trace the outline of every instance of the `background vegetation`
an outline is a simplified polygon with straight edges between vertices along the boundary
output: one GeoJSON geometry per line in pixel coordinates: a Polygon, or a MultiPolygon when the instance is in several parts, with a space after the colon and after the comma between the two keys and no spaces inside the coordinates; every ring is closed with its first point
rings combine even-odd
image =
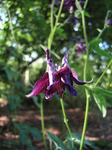
{"type": "MultiPolygon", "coordinates": [[[[29,143],[29,149],[33,149],[32,141],[30,137],[34,137],[38,140],[41,138],[40,131],[36,128],[31,127],[26,124],[18,123],[13,121],[10,114],[16,115],[18,111],[23,110],[26,108],[30,111],[31,105],[35,107],[35,106],[40,107],[40,99],[44,99],[44,95],[42,94],[32,99],[28,99],[25,95],[27,95],[31,90],[36,80],[41,78],[44,74],[46,69],[46,65],[45,52],[43,49],[47,47],[48,43],[48,39],[50,32],[50,18],[51,0],[21,0],[3,0],[0,4],[0,89],[1,117],[5,113],[9,119],[9,124],[12,123],[15,131],[19,134],[20,140],[23,146],[27,143],[29,143]],[[1,105],[4,104],[4,107],[1,105]]],[[[82,23],[80,18],[77,20],[74,15],[74,13],[71,13],[67,10],[62,9],[62,12],[53,42],[51,55],[55,63],[61,64],[61,59],[67,50],[69,54],[69,66],[73,69],[78,73],[79,79],[83,80],[83,70],[86,52],[86,50],[77,57],[77,51],[74,46],[84,39],[83,34],[82,27],[82,23]]],[[[90,50],[88,68],[88,74],[87,78],[89,82],[93,77],[93,84],[95,83],[106,67],[110,59],[112,59],[112,27],[108,27],[101,36],[102,40],[97,43],[98,48],[96,47],[90,50]],[[97,49],[102,50],[98,53],[97,49]]],[[[103,0],[95,1],[89,0],[87,7],[88,13],[86,17],[86,27],[89,41],[93,40],[97,37],[99,33],[99,29],[103,29],[105,22],[106,15],[108,10],[112,10],[112,0],[103,0]]],[[[64,99],[65,103],[68,108],[78,108],[84,109],[85,105],[85,97],[84,88],[80,86],[75,85],[75,87],[78,92],[78,97],[71,97],[67,90],[64,99]]],[[[108,90],[112,91],[112,66],[110,66],[103,78],[99,83],[100,87],[102,87],[108,90]]],[[[59,112],[60,104],[58,99],[56,95],[50,100],[44,100],[44,104],[45,108],[51,110],[55,109],[59,112]]],[[[92,97],[91,99],[90,110],[93,111],[97,109],[92,97]]],[[[111,109],[112,105],[112,99],[109,97],[106,99],[108,108],[111,109]]],[[[55,14],[57,14],[58,8],[54,7],[55,14]]],[[[56,17],[54,14],[54,19],[56,17]]],[[[112,17],[112,15],[108,17],[112,17]]]]}

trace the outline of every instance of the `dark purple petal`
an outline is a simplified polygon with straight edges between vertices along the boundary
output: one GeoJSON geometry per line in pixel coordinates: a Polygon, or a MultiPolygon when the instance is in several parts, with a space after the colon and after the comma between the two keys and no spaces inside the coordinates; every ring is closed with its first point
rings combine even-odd
{"type": "Polygon", "coordinates": [[[49,83],[48,75],[47,71],[44,76],[42,77],[44,78],[42,78],[36,82],[32,91],[29,95],[26,96],[28,97],[32,97],[37,95],[45,91],[45,90],[49,83]]]}
{"type": "Polygon", "coordinates": [[[72,79],[76,84],[81,85],[87,84],[92,82],[94,80],[83,82],[85,81],[82,81],[78,80],[78,76],[76,72],[73,70],[72,71],[71,75],[72,79]]]}
{"type": "Polygon", "coordinates": [[[47,49],[46,52],[46,56],[47,60],[51,58],[50,57],[49,49],[47,49]]]}
{"type": "Polygon", "coordinates": [[[66,67],[63,67],[58,71],[54,74],[54,76],[59,77],[61,77],[70,73],[71,71],[69,67],[68,66],[64,66],[66,67]]]}
{"type": "Polygon", "coordinates": [[[46,92],[45,91],[46,98],[50,98],[55,94],[56,94],[57,91],[57,94],[61,96],[64,92],[64,87],[62,81],[61,83],[59,79],[58,81],[54,82],[52,85],[48,86],[46,92]]]}
{"type": "Polygon", "coordinates": [[[61,80],[64,84],[65,88],[67,88],[67,89],[70,93],[71,95],[76,96],[77,96],[77,92],[74,88],[73,86],[73,82],[70,77],[70,74],[67,75],[62,78],[61,79],[61,80]]]}

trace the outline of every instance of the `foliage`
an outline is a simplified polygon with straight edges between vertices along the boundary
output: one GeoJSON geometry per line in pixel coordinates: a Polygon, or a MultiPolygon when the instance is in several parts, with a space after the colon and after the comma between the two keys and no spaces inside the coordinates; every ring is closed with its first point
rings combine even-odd
{"type": "MultiPolygon", "coordinates": [[[[107,12],[112,9],[112,1],[108,0],[91,1],[89,0],[87,7],[83,11],[83,6],[81,6],[78,0],[76,0],[76,4],[77,10],[71,13],[67,10],[63,9],[60,15],[60,17],[52,33],[52,27],[51,20],[54,26],[58,17],[57,15],[60,8],[53,6],[53,12],[51,11],[52,5],[51,6],[52,1],[46,0],[40,0],[42,1],[34,0],[15,0],[17,1],[9,0],[3,0],[0,4],[0,72],[0,100],[7,101],[6,109],[8,117],[9,113],[14,114],[20,109],[24,108],[24,104],[28,104],[26,96],[29,92],[37,79],[39,79],[44,73],[46,68],[45,59],[45,51],[49,44],[49,37],[52,38],[52,46],[50,50],[54,61],[61,65],[61,59],[65,51],[68,51],[69,55],[69,64],[71,68],[75,68],[76,72],[78,73],[79,79],[83,78],[84,63],[87,59],[86,78],[89,80],[93,79],[93,83],[91,85],[83,86],[81,89],[78,85],[74,85],[78,93],[78,97],[73,97],[69,102],[70,96],[66,91],[65,99],[69,107],[70,106],[76,107],[81,105],[84,108],[86,94],[84,93],[84,89],[88,90],[88,96],[95,100],[90,103],[96,103],[104,118],[106,115],[108,105],[111,109],[112,105],[112,86],[111,88],[112,80],[112,75],[111,77],[112,67],[111,63],[112,59],[112,42],[111,44],[112,34],[111,34],[112,27],[107,26],[105,21],[111,16],[112,11],[109,16],[107,12]],[[80,56],[77,55],[77,45],[85,38],[83,34],[83,24],[82,15],[84,15],[86,23],[86,29],[88,37],[88,45],[85,39],[86,48],[88,47],[89,52],[87,58],[87,50],[80,54],[80,56]],[[54,14],[51,17],[51,12],[54,14]],[[75,100],[80,99],[80,102],[75,100]]],[[[15,128],[19,131],[19,139],[22,144],[25,145],[28,143],[32,150],[33,148],[32,141],[28,139],[32,136],[39,140],[40,134],[37,128],[32,128],[22,123],[18,124],[14,123],[15,128]]],[[[66,145],[56,136],[48,132],[47,134],[50,140],[63,149],[66,149],[66,145]]],[[[33,98],[32,103],[40,109],[40,101],[45,96],[41,95],[33,98]]],[[[56,105],[54,106],[58,107],[59,98],[55,98],[58,100],[56,105]]],[[[70,147],[70,141],[68,137],[68,143],[70,147]]],[[[85,143],[88,145],[91,143],[85,143]]]]}

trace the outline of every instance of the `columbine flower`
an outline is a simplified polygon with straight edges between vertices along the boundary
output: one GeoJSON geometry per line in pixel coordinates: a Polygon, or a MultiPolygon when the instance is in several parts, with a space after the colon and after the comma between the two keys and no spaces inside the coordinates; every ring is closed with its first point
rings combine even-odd
{"type": "Polygon", "coordinates": [[[77,96],[77,91],[74,89],[73,84],[73,80],[76,84],[83,85],[87,83],[90,83],[91,81],[90,82],[86,82],[78,80],[78,78],[77,73],[73,70],[70,69],[68,63],[67,56],[68,58],[68,54],[66,51],[66,53],[62,60],[62,68],[59,70],[57,69],[58,67],[55,68],[55,66],[51,58],[50,57],[49,51],[47,48],[46,52],[47,64],[47,71],[43,77],[44,78],[42,78],[36,82],[32,91],[28,96],[28,97],[32,97],[37,95],[43,92],[44,92],[47,99],[52,97],[53,95],[57,93],[60,97],[61,96],[65,93],[64,92],[66,88],[70,93],[71,95],[76,96],[77,96]]]}

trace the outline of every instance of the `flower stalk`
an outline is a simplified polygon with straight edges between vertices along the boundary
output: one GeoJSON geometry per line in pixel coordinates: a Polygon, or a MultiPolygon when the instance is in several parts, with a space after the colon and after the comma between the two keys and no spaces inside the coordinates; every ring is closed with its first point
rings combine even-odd
{"type": "Polygon", "coordinates": [[[42,130],[43,138],[45,149],[46,150],[47,150],[47,146],[46,142],[45,133],[44,121],[44,117],[43,106],[43,100],[41,100],[41,110],[40,108],[41,112],[41,122],[42,130]]]}
{"type": "MultiPolygon", "coordinates": [[[[87,66],[88,59],[89,53],[89,48],[87,36],[86,29],[85,19],[84,14],[84,9],[81,13],[82,17],[82,21],[83,31],[85,42],[87,50],[86,53],[86,58],[84,68],[84,76],[83,77],[85,82],[86,80],[87,66]]],[[[80,146],[79,150],[82,150],[83,148],[84,141],[86,129],[87,127],[88,114],[89,108],[89,94],[87,89],[85,89],[86,97],[86,105],[85,116],[84,121],[82,134],[80,146]]]]}
{"type": "Polygon", "coordinates": [[[62,110],[63,115],[64,119],[64,122],[66,126],[72,141],[72,148],[74,148],[73,138],[70,128],[68,124],[68,122],[65,111],[64,106],[63,99],[61,97],[60,99],[62,110]]]}
{"type": "Polygon", "coordinates": [[[106,72],[108,68],[109,68],[112,63],[112,58],[109,63],[99,78],[95,84],[94,87],[98,86],[97,85],[100,81],[106,72]]]}
{"type": "Polygon", "coordinates": [[[52,29],[48,39],[48,47],[50,51],[51,49],[51,47],[54,36],[58,23],[62,9],[64,1],[65,0],[62,0],[61,3],[58,14],[56,18],[55,24],[53,28],[53,12],[51,8],[51,29],[52,29]]]}

